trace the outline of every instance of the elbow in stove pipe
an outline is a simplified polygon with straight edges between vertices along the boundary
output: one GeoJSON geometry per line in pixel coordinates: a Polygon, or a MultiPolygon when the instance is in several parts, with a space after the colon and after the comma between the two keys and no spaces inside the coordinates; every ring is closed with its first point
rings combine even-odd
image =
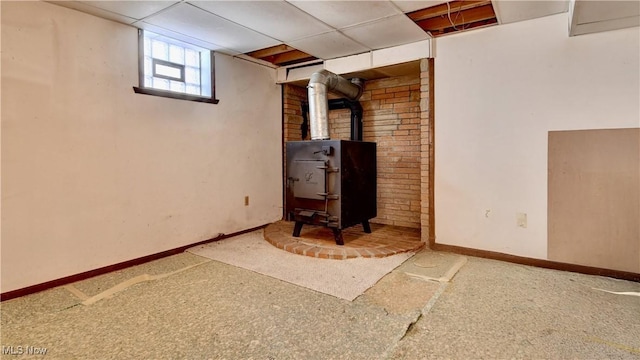
{"type": "Polygon", "coordinates": [[[328,112],[328,92],[332,92],[345,97],[350,100],[354,101],[359,99],[362,94],[362,81],[359,79],[353,79],[350,81],[340,76],[325,70],[320,70],[311,76],[308,86],[308,93],[311,140],[320,140],[329,139],[328,112]]]}

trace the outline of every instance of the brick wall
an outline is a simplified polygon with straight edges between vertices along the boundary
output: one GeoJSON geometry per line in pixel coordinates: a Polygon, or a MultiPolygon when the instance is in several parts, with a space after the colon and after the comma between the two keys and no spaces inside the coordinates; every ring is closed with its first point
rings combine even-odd
{"type": "Polygon", "coordinates": [[[414,76],[408,76],[388,78],[366,82],[361,102],[364,110],[363,119],[363,140],[377,142],[378,170],[377,184],[378,188],[378,215],[373,222],[418,228],[420,227],[420,114],[419,106],[420,98],[420,79],[418,73],[414,76]]]}
{"type": "Polygon", "coordinates": [[[301,140],[301,131],[300,127],[302,123],[301,102],[307,100],[307,93],[306,88],[285,84],[283,87],[283,117],[284,125],[283,129],[284,133],[283,136],[284,141],[301,140]]]}
{"type": "MultiPolygon", "coordinates": [[[[411,76],[392,77],[365,82],[364,92],[360,100],[363,107],[363,140],[377,143],[378,170],[377,185],[378,216],[371,222],[416,228],[421,228],[421,192],[422,188],[421,177],[422,156],[421,149],[421,77],[419,73],[411,76]]],[[[300,125],[302,121],[300,110],[300,100],[306,100],[306,88],[284,85],[284,141],[300,140],[300,125]]],[[[350,139],[350,110],[330,110],[329,126],[331,139],[350,139]]]]}

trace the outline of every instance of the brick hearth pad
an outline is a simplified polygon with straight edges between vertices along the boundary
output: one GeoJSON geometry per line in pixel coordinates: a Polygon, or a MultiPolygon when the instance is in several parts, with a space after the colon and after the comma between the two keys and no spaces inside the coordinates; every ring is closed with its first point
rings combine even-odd
{"type": "Polygon", "coordinates": [[[420,239],[420,230],[411,228],[377,224],[371,224],[372,233],[368,234],[364,233],[361,226],[357,225],[343,230],[344,246],[336,245],[331,229],[318,226],[304,225],[299,238],[292,236],[294,222],[279,221],[267,226],[264,231],[264,237],[271,244],[286,251],[296,254],[319,258],[338,259],[384,257],[400,253],[419,250],[425,245],[420,239]]]}

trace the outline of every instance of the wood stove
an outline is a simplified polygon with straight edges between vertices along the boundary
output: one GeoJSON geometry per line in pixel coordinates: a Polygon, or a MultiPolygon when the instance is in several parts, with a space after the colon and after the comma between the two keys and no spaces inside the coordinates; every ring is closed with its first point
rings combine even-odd
{"type": "Polygon", "coordinates": [[[293,236],[299,236],[303,224],[321,225],[333,229],[336,244],[343,245],[341,230],[357,224],[362,224],[364,231],[370,233],[369,219],[377,216],[376,187],[376,143],[346,140],[319,140],[317,141],[291,141],[286,144],[286,163],[287,175],[286,198],[286,211],[288,220],[296,222],[293,236]]]}

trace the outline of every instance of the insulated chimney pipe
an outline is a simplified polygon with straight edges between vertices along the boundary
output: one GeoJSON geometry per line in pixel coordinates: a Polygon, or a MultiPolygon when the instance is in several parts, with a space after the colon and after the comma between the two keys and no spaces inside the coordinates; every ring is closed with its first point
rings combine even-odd
{"type": "Polygon", "coordinates": [[[355,78],[350,81],[340,76],[325,70],[321,70],[311,75],[308,87],[308,94],[311,140],[321,140],[330,139],[328,121],[328,92],[330,91],[354,101],[358,100],[362,94],[363,88],[361,79],[355,78]]]}

